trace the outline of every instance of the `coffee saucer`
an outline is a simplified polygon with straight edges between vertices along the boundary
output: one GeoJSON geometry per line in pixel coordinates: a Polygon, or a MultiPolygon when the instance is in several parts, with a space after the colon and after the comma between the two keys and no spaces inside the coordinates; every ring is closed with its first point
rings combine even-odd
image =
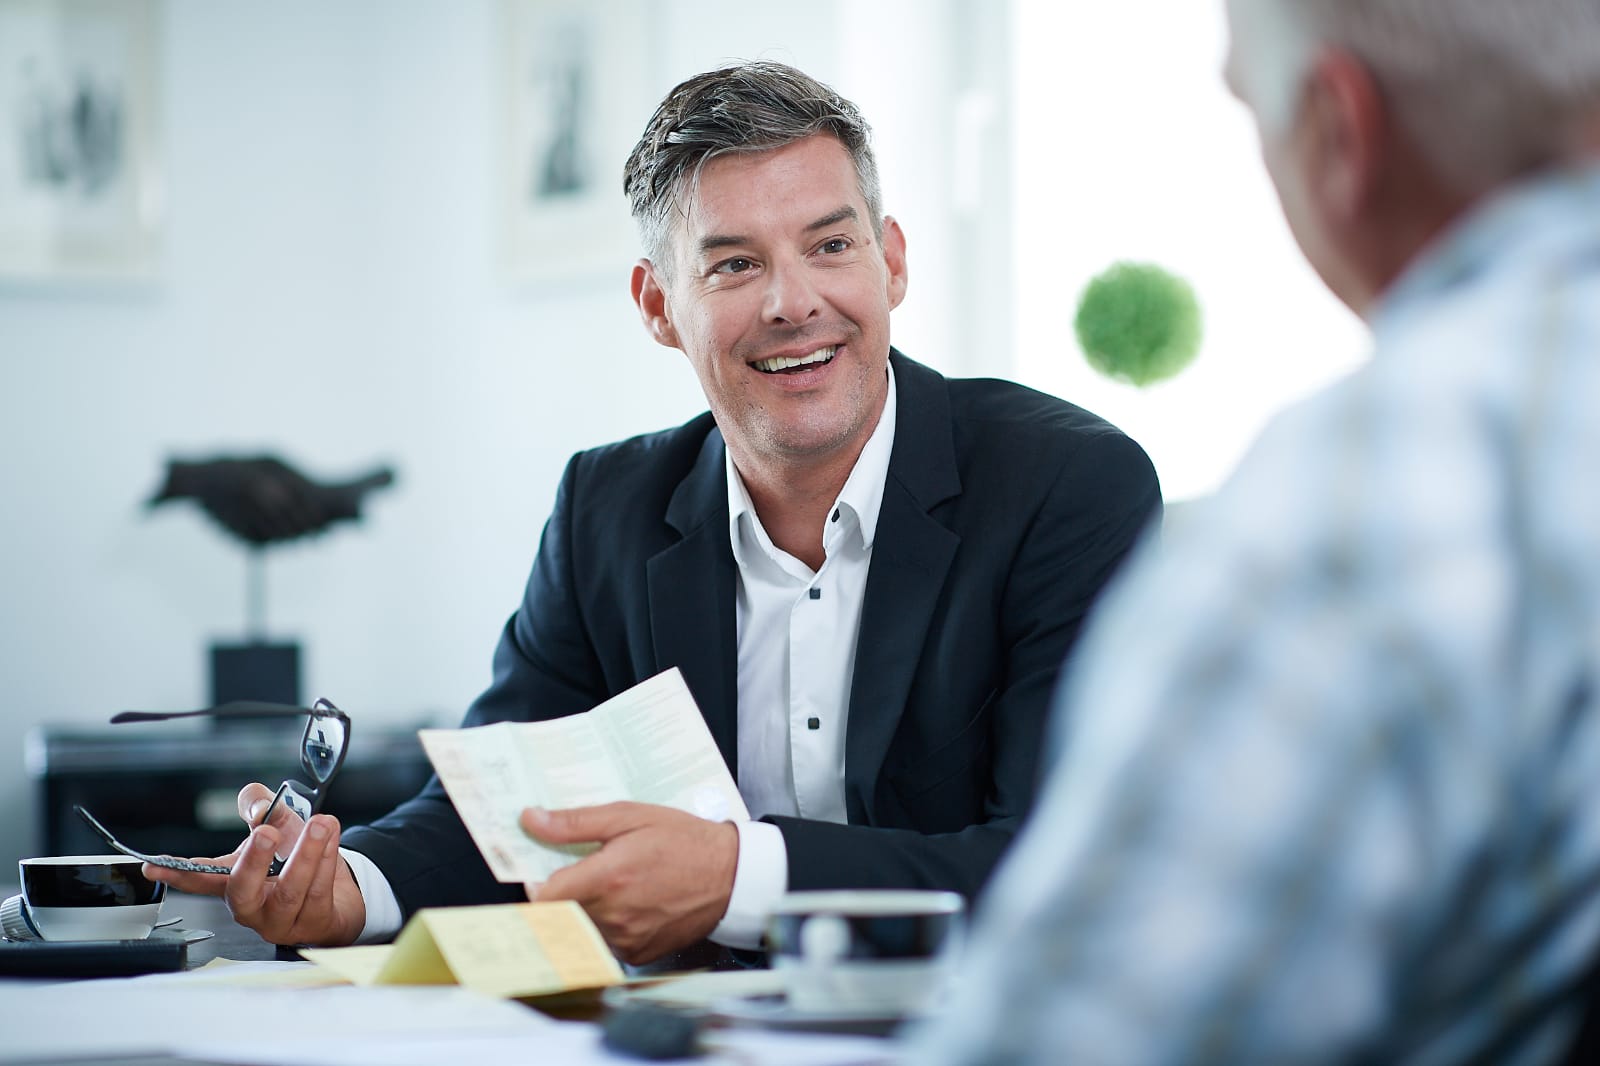
{"type": "Polygon", "coordinates": [[[710,1021],[735,1027],[870,1036],[889,1036],[911,1018],[897,1013],[829,1012],[805,1011],[793,1007],[782,993],[727,999],[714,1003],[707,1012],[710,1021]]]}
{"type": "Polygon", "coordinates": [[[783,990],[783,975],[772,970],[756,969],[740,971],[705,972],[641,979],[604,989],[601,1003],[614,1010],[641,1003],[685,1013],[715,1027],[732,1027],[875,1036],[886,1036],[911,1018],[901,1014],[850,1012],[825,1013],[798,1010],[790,1006],[783,990]]]}
{"type": "Polygon", "coordinates": [[[767,968],[724,971],[703,971],[635,978],[604,990],[601,997],[603,1004],[611,1008],[621,1008],[637,1002],[703,1015],[715,1004],[726,1000],[751,998],[780,994],[783,987],[782,976],[767,968]]]}

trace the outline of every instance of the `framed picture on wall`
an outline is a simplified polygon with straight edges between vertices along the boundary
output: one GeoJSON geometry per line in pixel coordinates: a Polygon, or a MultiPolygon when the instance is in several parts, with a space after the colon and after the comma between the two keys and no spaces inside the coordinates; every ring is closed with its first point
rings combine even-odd
{"type": "Polygon", "coordinates": [[[0,0],[0,280],[141,280],[155,275],[159,256],[162,219],[158,90],[160,0],[0,0]]]}
{"type": "Polygon", "coordinates": [[[622,188],[622,167],[650,114],[648,27],[651,17],[650,0],[503,0],[504,55],[502,79],[505,123],[500,239],[503,269],[512,282],[537,283],[611,275],[622,278],[640,252],[622,188]]]}

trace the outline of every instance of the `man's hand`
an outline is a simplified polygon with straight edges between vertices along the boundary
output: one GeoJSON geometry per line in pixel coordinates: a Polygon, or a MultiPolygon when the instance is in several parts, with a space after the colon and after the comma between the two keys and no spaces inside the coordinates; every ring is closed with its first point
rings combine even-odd
{"type": "Polygon", "coordinates": [[[601,849],[553,875],[529,895],[537,901],[572,899],[582,905],[609,945],[626,962],[639,965],[701,940],[713,931],[727,911],[738,857],[738,829],[730,822],[712,822],[672,808],[629,802],[556,811],[529,808],[521,813],[520,824],[529,835],[548,844],[599,842],[601,849]]]}
{"type": "Polygon", "coordinates": [[[280,804],[269,826],[257,824],[269,805],[273,792],[254,782],[241,791],[238,802],[241,815],[252,828],[249,835],[232,854],[207,861],[233,866],[229,875],[195,873],[144,864],[145,875],[181,891],[222,896],[235,920],[272,943],[335,946],[353,943],[365,926],[365,906],[354,877],[338,852],[340,828],[336,818],[318,814],[306,824],[280,804]],[[287,860],[278,878],[268,878],[267,873],[277,851],[290,847],[287,860]]]}

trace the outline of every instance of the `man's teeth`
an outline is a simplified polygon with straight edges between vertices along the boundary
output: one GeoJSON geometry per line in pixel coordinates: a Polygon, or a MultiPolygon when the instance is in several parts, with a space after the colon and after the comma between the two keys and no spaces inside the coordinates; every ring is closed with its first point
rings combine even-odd
{"type": "Polygon", "coordinates": [[[752,364],[758,370],[769,373],[775,372],[795,367],[825,363],[833,358],[837,346],[827,346],[803,356],[789,357],[777,357],[758,361],[752,364]]]}

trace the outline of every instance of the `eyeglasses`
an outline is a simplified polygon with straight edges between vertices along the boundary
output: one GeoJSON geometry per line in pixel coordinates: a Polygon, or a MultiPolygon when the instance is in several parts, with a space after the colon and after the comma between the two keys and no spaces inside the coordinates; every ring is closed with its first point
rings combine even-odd
{"type": "MultiPolygon", "coordinates": [[[[310,715],[300,745],[302,766],[311,782],[287,779],[280,784],[260,824],[268,824],[281,806],[299,817],[302,824],[321,809],[330,786],[342,766],[349,745],[350,717],[327,699],[318,699],[310,708],[254,701],[238,701],[199,711],[181,712],[125,711],[111,718],[113,724],[154,721],[193,717],[264,718],[310,715]]],[[[74,809],[105,842],[119,852],[159,866],[191,872],[228,874],[230,867],[141,852],[121,843],[83,807],[75,805],[74,809]]],[[[268,870],[269,877],[278,875],[287,857],[279,853],[268,870]]],[[[284,842],[281,849],[288,851],[299,833],[284,842]]]]}

